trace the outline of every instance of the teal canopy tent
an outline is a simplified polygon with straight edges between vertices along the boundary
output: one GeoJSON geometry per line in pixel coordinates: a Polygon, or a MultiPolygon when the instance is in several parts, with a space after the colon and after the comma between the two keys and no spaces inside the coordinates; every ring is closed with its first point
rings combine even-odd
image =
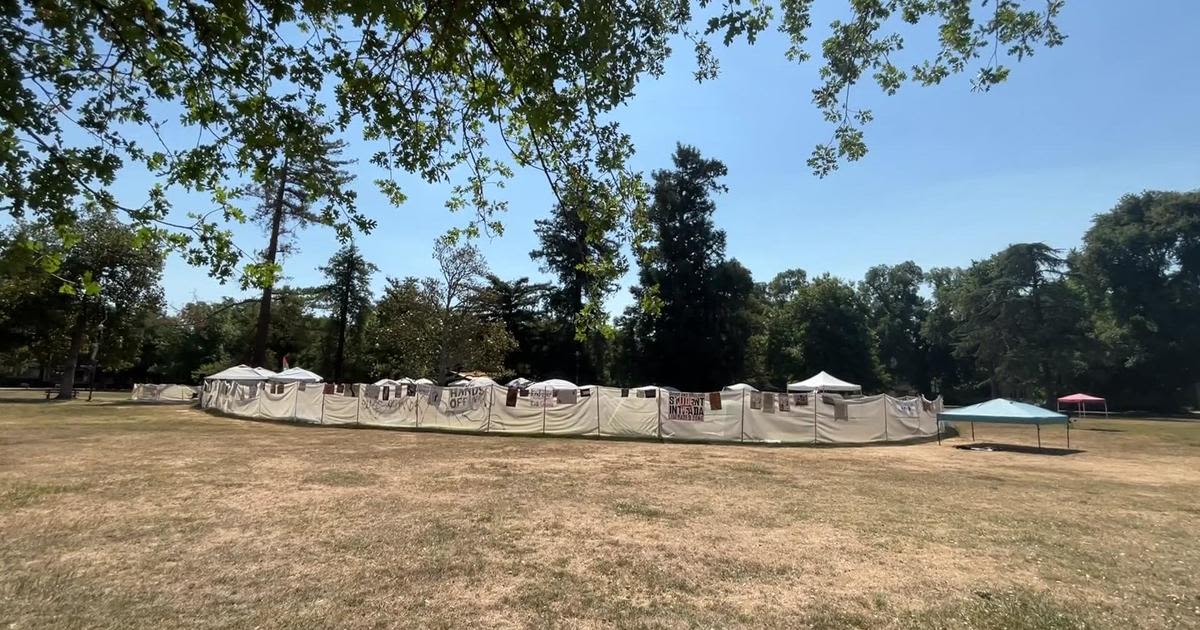
{"type": "Polygon", "coordinates": [[[1001,398],[965,407],[937,413],[939,437],[941,422],[950,421],[972,422],[972,436],[974,436],[974,423],[1032,424],[1037,426],[1038,434],[1038,446],[1041,447],[1040,436],[1040,426],[1044,424],[1065,424],[1067,428],[1067,446],[1070,447],[1070,425],[1068,416],[1033,405],[1001,398]]]}

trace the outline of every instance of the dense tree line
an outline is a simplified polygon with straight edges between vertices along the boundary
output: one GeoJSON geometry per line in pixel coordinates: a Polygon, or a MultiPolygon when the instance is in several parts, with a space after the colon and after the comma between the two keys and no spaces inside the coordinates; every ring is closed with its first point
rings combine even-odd
{"type": "MultiPolygon", "coordinates": [[[[1169,410],[1196,403],[1200,371],[1200,192],[1149,192],[1123,197],[1113,209],[1097,215],[1080,248],[1063,253],[1042,243],[1018,243],[961,268],[923,269],[911,261],[873,267],[857,282],[791,268],[764,282],[725,252],[725,234],[711,221],[727,168],[692,147],[679,146],[671,168],[652,173],[647,246],[635,253],[634,304],[602,326],[581,326],[593,287],[582,268],[608,260],[617,242],[585,238],[586,224],[569,205],[560,204],[534,228],[541,246],[530,254],[549,276],[549,282],[497,278],[476,246],[441,238],[434,247],[438,277],[386,277],[381,296],[372,295],[372,280],[380,271],[350,243],[320,268],[327,281],[316,287],[280,287],[271,293],[264,346],[267,367],[278,368],[283,358],[344,382],[403,376],[443,379],[467,371],[623,385],[666,384],[689,390],[711,390],[739,380],[773,390],[823,369],[874,391],[940,393],[959,403],[997,395],[1046,402],[1056,395],[1081,390],[1106,393],[1118,406],[1169,410]]],[[[135,236],[109,212],[89,213],[87,235],[79,243],[51,243],[62,255],[47,257],[34,233],[47,227],[19,222],[0,236],[3,281],[0,285],[0,359],[11,374],[33,364],[72,374],[99,347],[99,363],[112,377],[188,383],[231,364],[254,361],[264,316],[260,299],[190,303],[171,316],[163,312],[159,284],[163,262],[160,248],[135,236]]]]}

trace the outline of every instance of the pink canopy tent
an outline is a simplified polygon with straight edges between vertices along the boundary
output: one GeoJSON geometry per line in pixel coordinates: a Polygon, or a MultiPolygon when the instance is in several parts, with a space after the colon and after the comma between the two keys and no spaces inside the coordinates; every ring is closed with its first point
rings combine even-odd
{"type": "Polygon", "coordinates": [[[1078,415],[1082,416],[1086,416],[1088,411],[1087,406],[1090,403],[1094,405],[1102,405],[1105,417],[1108,417],[1107,403],[1105,398],[1090,395],[1082,393],[1076,393],[1070,395],[1064,396],[1057,399],[1058,406],[1058,411],[1063,411],[1064,404],[1069,406],[1074,405],[1078,415]]]}

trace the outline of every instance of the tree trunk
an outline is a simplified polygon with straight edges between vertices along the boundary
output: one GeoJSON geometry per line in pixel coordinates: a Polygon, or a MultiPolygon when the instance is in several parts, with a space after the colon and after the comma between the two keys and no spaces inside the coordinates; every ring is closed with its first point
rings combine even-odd
{"type": "MultiPolygon", "coordinates": [[[[265,366],[271,319],[271,305],[273,294],[273,279],[262,288],[255,339],[252,365],[256,367],[265,366]]],[[[280,175],[278,192],[274,203],[268,247],[265,253],[264,262],[274,265],[276,261],[280,233],[283,221],[284,198],[288,177],[288,162],[286,156],[280,175]]]]}
{"type": "Polygon", "coordinates": [[[344,360],[347,328],[348,324],[348,299],[346,295],[343,295],[337,319],[338,335],[334,363],[334,381],[341,381],[344,366],[344,360]]]}
{"type": "Polygon", "coordinates": [[[86,330],[86,310],[82,307],[73,326],[70,347],[65,362],[59,392],[56,398],[69,400],[73,397],[75,381],[75,375],[79,356],[82,348],[86,330]]]}

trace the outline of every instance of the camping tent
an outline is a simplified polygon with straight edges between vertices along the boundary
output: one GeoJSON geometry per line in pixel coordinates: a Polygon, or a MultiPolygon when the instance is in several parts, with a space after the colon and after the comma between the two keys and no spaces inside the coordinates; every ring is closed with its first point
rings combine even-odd
{"type": "Polygon", "coordinates": [[[837,378],[822,370],[817,374],[805,380],[788,384],[786,389],[790,392],[861,392],[861,385],[850,383],[837,378]]]}
{"type": "Polygon", "coordinates": [[[275,382],[294,382],[317,383],[323,380],[321,376],[299,367],[293,367],[268,377],[268,380],[275,382]]]}
{"type": "Polygon", "coordinates": [[[494,380],[489,377],[483,376],[478,377],[469,377],[452,382],[447,386],[454,387],[480,387],[498,385],[494,380]]]}
{"type": "Polygon", "coordinates": [[[723,391],[739,391],[756,392],[760,390],[748,384],[744,383],[739,383],[730,385],[723,388],[723,391]]]}
{"type": "Polygon", "coordinates": [[[660,396],[671,393],[678,393],[681,391],[675,387],[665,386],[647,385],[631,389],[630,392],[636,392],[638,397],[653,397],[660,396]]]}
{"type": "Polygon", "coordinates": [[[231,367],[209,376],[205,377],[205,380],[236,381],[264,381],[274,373],[264,368],[252,368],[243,364],[237,366],[231,367]]]}
{"type": "Polygon", "coordinates": [[[550,379],[529,385],[527,389],[532,390],[549,390],[553,391],[562,390],[578,389],[577,385],[563,379],[550,379]]]}
{"type": "Polygon", "coordinates": [[[972,423],[972,437],[974,437],[974,423],[990,423],[1031,424],[1038,426],[1038,446],[1041,447],[1040,436],[1040,425],[1045,424],[1067,424],[1067,444],[1069,448],[1069,418],[1065,415],[1033,405],[1001,398],[988,401],[949,411],[939,412],[937,416],[940,442],[940,426],[942,421],[964,421],[972,423]]]}
{"type": "Polygon", "coordinates": [[[1064,404],[1069,405],[1074,405],[1078,415],[1086,416],[1087,412],[1087,405],[1090,403],[1096,406],[1102,406],[1105,417],[1108,417],[1107,403],[1105,398],[1090,395],[1082,393],[1077,393],[1061,397],[1057,399],[1057,410],[1061,412],[1064,404]]]}
{"type": "Polygon", "coordinates": [[[398,379],[389,379],[387,378],[381,379],[373,383],[374,386],[396,386],[415,383],[412,379],[405,377],[398,379]]]}

